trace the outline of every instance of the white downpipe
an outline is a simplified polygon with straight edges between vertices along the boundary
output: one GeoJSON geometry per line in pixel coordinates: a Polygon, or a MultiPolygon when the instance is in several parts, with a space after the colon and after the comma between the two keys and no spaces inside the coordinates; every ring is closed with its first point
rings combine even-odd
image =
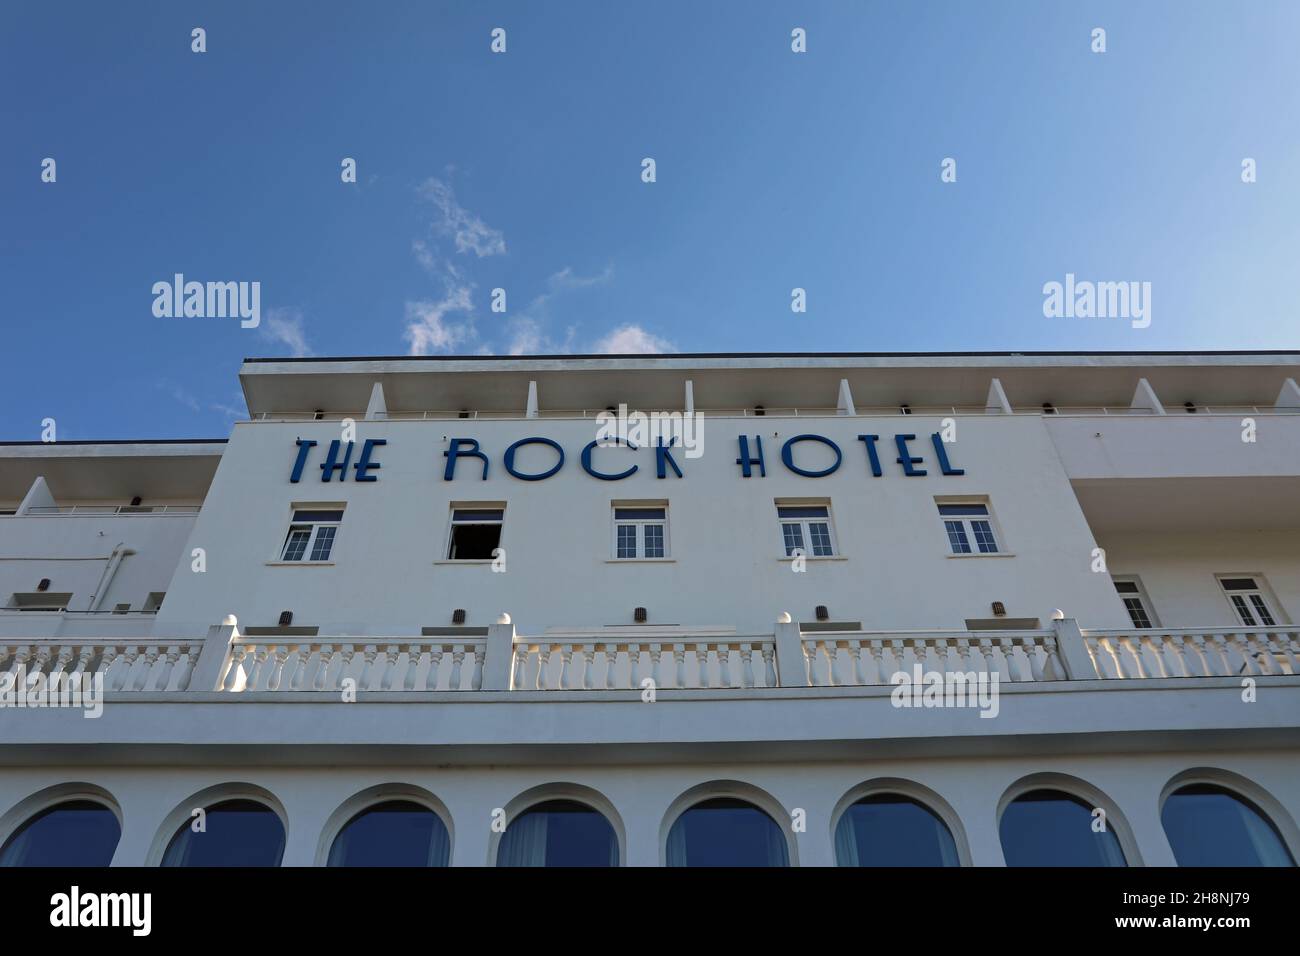
{"type": "Polygon", "coordinates": [[[122,561],[128,555],[135,554],[135,550],[124,547],[124,542],[119,542],[113,549],[109,556],[103,572],[95,589],[91,596],[89,611],[98,611],[103,602],[103,598],[107,593],[122,561]]]}

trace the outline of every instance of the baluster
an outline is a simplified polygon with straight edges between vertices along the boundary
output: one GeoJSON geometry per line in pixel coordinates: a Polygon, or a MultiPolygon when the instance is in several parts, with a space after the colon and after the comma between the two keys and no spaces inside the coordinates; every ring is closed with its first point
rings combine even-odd
{"type": "Polygon", "coordinates": [[[742,666],[742,686],[745,688],[753,688],[755,685],[755,677],[752,665],[752,646],[747,643],[741,643],[739,650],[742,666]]]}
{"type": "Polygon", "coordinates": [[[641,646],[638,644],[633,644],[628,646],[629,672],[629,688],[635,689],[640,687],[641,651],[641,646]]]}
{"type": "Polygon", "coordinates": [[[271,651],[267,645],[259,644],[252,648],[253,663],[251,667],[251,672],[245,684],[245,691],[256,691],[263,683],[263,678],[265,674],[265,666],[271,651]]]}
{"type": "Polygon", "coordinates": [[[453,645],[452,652],[452,667],[449,682],[449,689],[458,691],[462,689],[462,667],[465,656],[465,649],[464,645],[453,645]]]}
{"type": "Polygon", "coordinates": [[[828,675],[832,686],[843,686],[844,682],[842,668],[840,664],[839,645],[837,641],[831,640],[822,643],[828,664],[828,675]]]}
{"type": "Polygon", "coordinates": [[[1005,662],[1009,680],[1016,682],[1024,682],[1028,679],[1028,675],[1023,665],[1015,659],[1015,647],[1011,638],[999,638],[998,645],[1005,662]]]}
{"type": "Polygon", "coordinates": [[[1247,636],[1247,643],[1258,666],[1264,675],[1273,675],[1277,671],[1276,662],[1268,651],[1266,635],[1251,634],[1247,636]]]}
{"type": "Polygon", "coordinates": [[[1169,672],[1163,652],[1163,635],[1152,635],[1148,633],[1139,636],[1138,641],[1140,651],[1143,647],[1149,652],[1156,665],[1154,677],[1165,678],[1172,676],[1169,672]]]}
{"type": "Polygon", "coordinates": [[[686,686],[685,657],[685,649],[683,644],[674,644],[672,650],[675,666],[675,677],[674,686],[680,688],[686,686]]]}
{"type": "Polygon", "coordinates": [[[108,679],[108,675],[118,656],[118,648],[114,645],[109,644],[102,647],[100,657],[95,674],[98,688],[111,689],[108,679]]]}
{"type": "Polygon", "coordinates": [[[473,660],[471,678],[471,690],[477,691],[481,690],[483,677],[483,667],[486,650],[486,644],[475,644],[472,648],[472,654],[473,660]]]}
{"type": "Polygon", "coordinates": [[[549,690],[549,677],[548,673],[552,651],[552,645],[548,643],[540,643],[538,647],[538,668],[535,680],[535,690],[549,690]]]}
{"type": "Polygon", "coordinates": [[[761,652],[764,664],[764,686],[771,687],[777,686],[777,676],[775,668],[775,647],[774,643],[765,643],[761,644],[761,652]]]}
{"type": "MultiPolygon", "coordinates": [[[[906,670],[904,643],[903,639],[891,639],[889,643],[895,673],[906,670]]],[[[883,683],[892,683],[892,680],[888,679],[883,683]]]]}
{"type": "MultiPolygon", "coordinates": [[[[426,673],[425,684],[425,690],[439,690],[440,673],[445,649],[442,644],[430,645],[430,661],[429,668],[426,673]]],[[[527,654],[527,645],[516,645],[516,648],[522,648],[525,659],[527,654]]],[[[520,668],[520,683],[522,683],[522,662],[520,668]]]]}
{"type": "Polygon", "coordinates": [[[1148,675],[1147,670],[1142,656],[1140,644],[1135,648],[1132,636],[1126,635],[1120,639],[1120,644],[1122,648],[1128,651],[1129,656],[1132,660],[1135,673],[1134,676],[1138,679],[1146,679],[1148,675]]]}
{"type": "Polygon", "coordinates": [[[949,644],[947,639],[936,639],[934,646],[935,655],[939,665],[939,672],[943,674],[947,673],[949,669],[949,644]]]}
{"type": "Polygon", "coordinates": [[[1282,649],[1285,654],[1292,675],[1300,675],[1300,659],[1297,655],[1297,651],[1300,650],[1300,641],[1295,633],[1284,633],[1279,636],[1282,649]]]}
{"type": "Polygon", "coordinates": [[[312,683],[312,689],[316,691],[324,691],[330,684],[328,677],[334,657],[334,649],[332,645],[326,644],[321,646],[319,654],[319,664],[312,683]]]}
{"type": "Polygon", "coordinates": [[[55,662],[50,674],[50,686],[57,691],[58,686],[60,679],[72,657],[73,649],[70,645],[62,645],[59,649],[55,662]]]}
{"type": "Polygon", "coordinates": [[[731,649],[729,645],[725,644],[716,644],[716,653],[719,665],[720,686],[725,687],[729,687],[733,686],[730,674],[730,661],[731,649]]]}
{"type": "MultiPolygon", "coordinates": [[[[125,690],[130,687],[133,668],[140,655],[139,646],[131,645],[126,648],[125,664],[115,680],[113,689],[119,691],[125,690]]],[[[241,663],[243,658],[241,654],[239,659],[241,663]]],[[[239,669],[235,667],[237,675],[239,669]]]]}
{"type": "Polygon", "coordinates": [[[289,651],[288,645],[275,644],[269,646],[274,660],[269,678],[266,683],[266,689],[273,692],[279,691],[283,683],[284,671],[289,651]]]}
{"type": "Polygon", "coordinates": [[[1102,649],[1100,642],[1091,637],[1084,635],[1082,639],[1085,650],[1089,657],[1094,672],[1099,679],[1107,679],[1111,676],[1103,666],[1100,656],[1102,649]]]}
{"type": "Polygon", "coordinates": [[[650,645],[649,651],[651,659],[651,678],[656,688],[664,686],[664,682],[661,663],[663,650],[662,645],[656,643],[650,645]]]}
{"type": "Polygon", "coordinates": [[[403,675],[401,688],[405,691],[414,690],[417,672],[424,656],[423,651],[418,644],[410,644],[406,646],[407,665],[403,675]]]}
{"type": "Polygon", "coordinates": [[[511,683],[512,689],[518,689],[523,687],[525,682],[525,673],[529,651],[529,646],[525,643],[516,642],[512,647],[513,659],[513,674],[511,683]]]}
{"type": "Polygon", "coordinates": [[[175,691],[188,691],[196,656],[193,644],[182,645],[180,662],[175,679],[175,691]]]}
{"type": "Polygon", "coordinates": [[[712,687],[708,664],[708,645],[696,642],[694,646],[694,655],[696,659],[697,667],[697,686],[703,688],[712,687]]]}
{"type": "Polygon", "coordinates": [[[373,665],[378,653],[378,645],[365,645],[362,652],[363,656],[363,663],[362,670],[357,682],[357,691],[368,691],[371,685],[373,665]]]}
{"type": "Polygon", "coordinates": [[[592,667],[595,652],[594,645],[583,645],[579,648],[574,647],[579,656],[579,677],[577,684],[586,691],[592,688],[592,667]]]}
{"type": "Polygon", "coordinates": [[[1193,676],[1213,676],[1213,671],[1206,653],[1205,641],[1203,635],[1193,635],[1189,639],[1195,658],[1199,665],[1200,674],[1193,676]]]}
{"type": "Polygon", "coordinates": [[[175,665],[180,655],[179,645],[168,646],[157,680],[153,689],[167,692],[175,665]]]}
{"type": "Polygon", "coordinates": [[[1119,641],[1107,637],[1099,640],[1099,646],[1110,656],[1112,665],[1117,679],[1128,679],[1130,675],[1124,664],[1122,653],[1122,648],[1119,641]]]}
{"type": "Polygon", "coordinates": [[[560,689],[566,690],[571,689],[571,662],[573,654],[573,645],[566,642],[560,646],[561,660],[561,665],[559,683],[560,689]]]}
{"type": "MultiPolygon", "coordinates": [[[[1055,637],[1050,635],[1043,638],[1043,646],[1045,661],[1043,672],[1046,680],[1054,681],[1064,679],[1065,675],[1064,666],[1060,659],[1059,650],[1055,637]]],[[[1098,678],[1104,675],[1089,650],[1090,657],[1093,661],[1093,668],[1098,678]]]]}
{"type": "Polygon", "coordinates": [[[1215,634],[1211,636],[1211,641],[1219,657],[1223,667],[1223,672],[1221,676],[1233,676],[1233,671],[1228,654],[1228,646],[1224,635],[1220,634],[1215,634]]]}
{"type": "Polygon", "coordinates": [[[1228,635],[1229,646],[1242,658],[1242,667],[1239,673],[1247,675],[1254,676],[1259,673],[1259,668],[1253,660],[1243,635],[1235,634],[1228,635]]]}
{"type": "MultiPolygon", "coordinates": [[[[242,665],[247,652],[246,646],[242,644],[235,644],[230,647],[230,663],[221,689],[226,692],[235,692],[241,673],[242,665]]],[[[131,665],[133,648],[128,648],[126,670],[129,671],[131,665]]],[[[120,676],[114,683],[119,686],[121,682],[120,676]]]]}
{"type": "Polygon", "coordinates": [[[994,660],[991,640],[986,638],[981,638],[978,642],[979,649],[985,663],[986,672],[990,675],[994,673],[998,673],[999,669],[994,660]]]}
{"type": "Polygon", "coordinates": [[[302,675],[306,662],[302,652],[303,645],[285,645],[285,657],[286,663],[282,670],[282,686],[290,691],[300,689],[302,685],[302,675]]]}
{"type": "Polygon", "coordinates": [[[38,684],[43,683],[48,686],[47,668],[53,649],[48,645],[40,645],[37,649],[33,666],[30,670],[28,677],[29,684],[36,677],[38,684]]]}
{"type": "Polygon", "coordinates": [[[1193,676],[1185,655],[1187,640],[1184,636],[1163,635],[1167,655],[1171,655],[1175,665],[1176,676],[1187,677],[1193,676]]]}
{"type": "Polygon", "coordinates": [[[800,646],[803,657],[803,667],[806,677],[807,686],[820,686],[820,680],[816,666],[817,654],[821,643],[814,640],[810,641],[800,638],[800,646]]]}
{"type": "Polygon", "coordinates": [[[885,666],[883,661],[884,641],[877,639],[871,639],[869,642],[869,652],[871,656],[875,670],[875,674],[873,684],[884,684],[888,682],[885,677],[885,666]]]}
{"type": "Polygon", "coordinates": [[[1030,664],[1030,676],[1034,682],[1043,682],[1046,678],[1044,660],[1047,654],[1039,654],[1038,638],[1030,637],[1024,649],[1030,664]]]}
{"type": "Polygon", "coordinates": [[[401,653],[399,645],[392,644],[385,647],[385,662],[380,687],[382,691],[390,691],[396,674],[397,663],[401,653]]]}
{"type": "Polygon", "coordinates": [[[962,668],[965,673],[975,673],[975,665],[972,658],[973,650],[973,642],[971,638],[967,637],[958,638],[958,656],[962,663],[962,668]]]}
{"type": "Polygon", "coordinates": [[[605,663],[604,685],[605,689],[615,689],[615,675],[618,653],[618,644],[602,644],[600,647],[605,663]]]}
{"type": "Polygon", "coordinates": [[[71,675],[72,679],[78,682],[84,690],[89,686],[86,682],[93,679],[89,671],[95,649],[93,645],[85,644],[79,650],[77,661],[71,675]]]}
{"type": "Polygon", "coordinates": [[[351,669],[355,655],[355,646],[351,644],[346,644],[342,646],[341,659],[338,675],[337,682],[334,689],[342,689],[344,680],[349,678],[351,669]]]}
{"type": "Polygon", "coordinates": [[[862,643],[860,639],[855,639],[848,642],[849,653],[853,663],[853,674],[855,685],[860,686],[866,684],[866,677],[862,659],[862,643]]]}

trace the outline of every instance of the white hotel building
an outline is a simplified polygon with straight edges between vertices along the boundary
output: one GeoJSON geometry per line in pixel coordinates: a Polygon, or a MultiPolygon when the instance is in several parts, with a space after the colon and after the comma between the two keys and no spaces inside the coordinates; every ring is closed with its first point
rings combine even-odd
{"type": "Polygon", "coordinates": [[[564,865],[1296,865],[1300,838],[1300,353],[715,355],[247,360],[240,373],[249,413],[227,439],[0,445],[0,768],[0,865],[564,865]],[[607,407],[680,413],[663,449],[634,428],[625,443],[597,443],[607,407]],[[65,674],[104,688],[95,702],[55,707],[65,674]]]}

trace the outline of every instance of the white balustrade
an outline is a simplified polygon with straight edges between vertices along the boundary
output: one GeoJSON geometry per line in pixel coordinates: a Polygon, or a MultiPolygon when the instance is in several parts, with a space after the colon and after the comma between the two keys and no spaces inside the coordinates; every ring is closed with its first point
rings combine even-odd
{"type": "Polygon", "coordinates": [[[1267,676],[1300,674],[1300,630],[1283,626],[1231,629],[1175,628],[1082,630],[1083,640],[1099,679],[1121,679],[1222,676],[1267,676]]]}
{"type": "Polygon", "coordinates": [[[1065,671],[1057,651],[1055,633],[1047,630],[1012,630],[1004,631],[865,632],[820,632],[803,634],[804,661],[808,686],[889,685],[895,673],[904,672],[911,676],[918,664],[923,672],[948,673],[998,673],[1000,682],[1036,682],[1064,679],[1065,671]]]}
{"type": "Polygon", "coordinates": [[[612,641],[585,637],[519,637],[515,640],[511,687],[516,690],[544,690],[641,689],[643,680],[652,679],[656,688],[744,688],[777,686],[774,637],[770,635],[743,636],[729,635],[662,640],[657,638],[629,639],[612,641]]]}
{"type": "Polygon", "coordinates": [[[354,691],[365,692],[475,690],[481,689],[486,645],[485,639],[449,640],[438,638],[373,637],[297,640],[274,637],[239,638],[232,644],[221,678],[220,689],[227,692],[354,691]]]}
{"type": "Polygon", "coordinates": [[[59,675],[103,675],[103,687],[106,692],[164,692],[188,690],[191,675],[203,642],[199,640],[172,640],[150,638],[130,641],[80,640],[0,641],[0,673],[10,674],[15,681],[20,673],[25,673],[29,685],[38,674],[44,676],[47,686],[53,686],[59,675]]]}

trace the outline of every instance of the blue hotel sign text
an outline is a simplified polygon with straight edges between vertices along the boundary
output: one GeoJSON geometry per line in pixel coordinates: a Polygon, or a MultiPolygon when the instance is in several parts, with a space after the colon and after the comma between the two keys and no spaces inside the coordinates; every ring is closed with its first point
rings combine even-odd
{"type": "MultiPolygon", "coordinates": [[[[843,465],[844,453],[832,439],[814,434],[799,434],[783,442],[779,458],[786,469],[802,477],[817,478],[832,475],[843,465]],[[802,468],[797,460],[798,448],[809,443],[822,445],[834,454],[833,464],[821,469],[802,468]]],[[[318,466],[322,482],[347,480],[351,469],[353,481],[377,482],[382,465],[377,459],[378,450],[388,442],[384,439],[366,439],[353,462],[356,441],[330,441],[318,466]]],[[[502,464],[509,475],[524,481],[542,481],[555,475],[565,466],[565,451],[556,441],[543,437],[526,437],[511,444],[505,451],[502,464]],[[524,472],[516,466],[516,452],[529,445],[545,446],[554,453],[554,462],[546,471],[524,472]]],[[[918,449],[909,444],[918,440],[915,434],[893,434],[893,447],[881,446],[881,436],[865,433],[856,437],[864,446],[866,462],[873,477],[883,476],[882,460],[897,451],[893,460],[907,477],[921,477],[930,474],[918,449]]],[[[487,480],[491,461],[474,438],[452,438],[444,455],[443,481],[453,481],[459,464],[464,469],[481,469],[480,479],[487,480]]],[[[767,477],[761,436],[742,435],[737,437],[739,456],[736,460],[742,478],[767,477]]],[[[637,473],[641,465],[634,463],[621,472],[599,471],[592,462],[593,449],[621,444],[636,452],[639,447],[624,439],[602,443],[593,440],[580,453],[581,468],[590,476],[610,482],[628,478],[637,473]]],[[[661,437],[653,449],[657,479],[666,479],[669,469],[680,479],[685,475],[672,453],[675,438],[665,446],[661,437]]],[[[964,470],[953,466],[939,432],[929,436],[940,475],[963,476],[964,470]]],[[[300,482],[317,441],[298,439],[296,455],[289,482],[300,482]]]]}

